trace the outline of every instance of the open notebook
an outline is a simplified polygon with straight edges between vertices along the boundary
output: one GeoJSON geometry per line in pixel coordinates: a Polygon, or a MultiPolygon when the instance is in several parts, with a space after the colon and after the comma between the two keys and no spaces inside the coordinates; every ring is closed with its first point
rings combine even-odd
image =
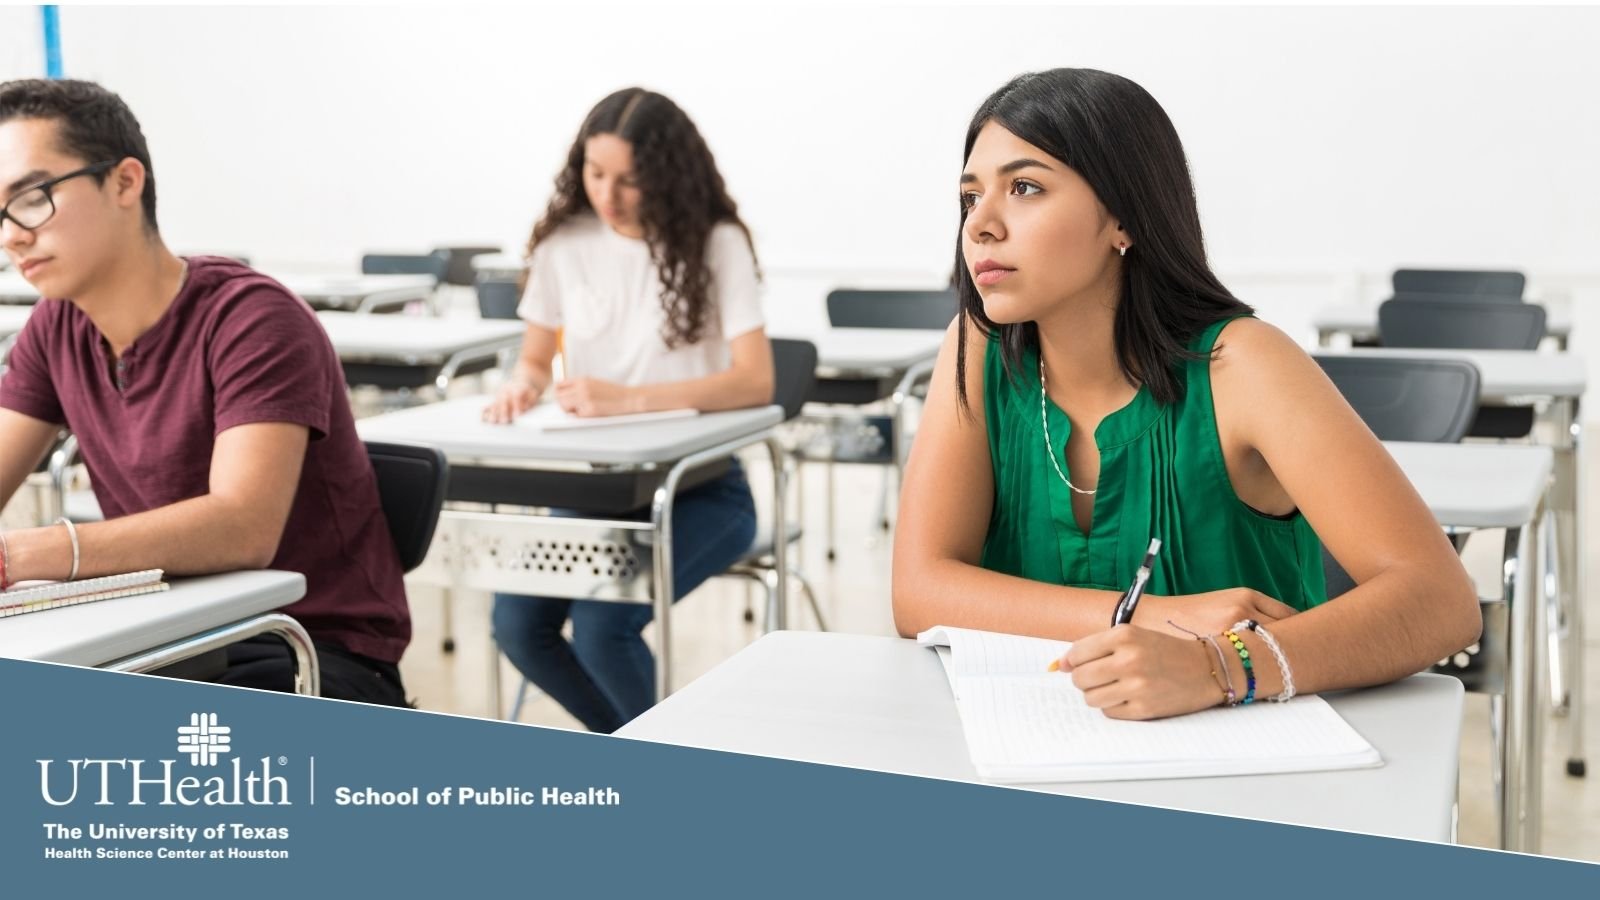
{"type": "Polygon", "coordinates": [[[1069,643],[941,626],[919,634],[919,643],[937,648],[953,688],[970,755],[981,778],[1010,783],[1100,781],[1221,776],[1382,766],[1381,755],[1319,696],[1303,696],[1286,703],[1258,703],[1243,707],[1210,709],[1175,718],[1145,722],[1115,720],[1088,706],[1068,675],[1046,672],[1047,663],[1067,652],[1069,643]]]}
{"type": "Polygon", "coordinates": [[[691,408],[620,415],[580,417],[569,414],[553,403],[545,403],[535,407],[515,420],[515,426],[544,431],[553,431],[587,429],[636,424],[695,417],[699,411],[691,408]]]}
{"type": "Polygon", "coordinates": [[[73,581],[24,583],[0,594],[0,618],[44,610],[98,601],[165,591],[170,587],[163,580],[163,570],[153,569],[138,572],[73,581]]]}

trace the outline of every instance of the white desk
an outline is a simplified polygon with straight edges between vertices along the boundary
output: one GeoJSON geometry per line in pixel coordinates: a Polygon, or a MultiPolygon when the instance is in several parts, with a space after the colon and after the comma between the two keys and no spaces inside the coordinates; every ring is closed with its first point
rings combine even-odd
{"type": "Polygon", "coordinates": [[[1587,596],[1585,570],[1580,557],[1586,545],[1581,505],[1587,476],[1581,451],[1582,423],[1579,407],[1588,382],[1584,358],[1568,353],[1440,349],[1360,348],[1345,350],[1319,350],[1317,355],[1366,356],[1468,360],[1480,370],[1480,396],[1485,405],[1515,407],[1544,405],[1541,414],[1554,436],[1554,482],[1548,507],[1554,521],[1556,555],[1544,573],[1558,583],[1553,596],[1547,598],[1557,623],[1552,647],[1560,659],[1549,667],[1551,702],[1557,714],[1570,716],[1572,741],[1567,764],[1568,774],[1582,775],[1586,769],[1583,739],[1584,690],[1583,655],[1584,639],[1583,598],[1587,596]]]}
{"type": "MultiPolygon", "coordinates": [[[[618,736],[968,782],[980,781],[971,763],[950,686],[935,653],[907,639],[780,631],[764,637],[621,729],[618,736]]],[[[1458,681],[1444,676],[1420,675],[1383,688],[1327,695],[1334,708],[1382,753],[1386,765],[1375,769],[1239,777],[1027,786],[1042,791],[1432,841],[1451,841],[1463,691],[1458,681]]]]}
{"type": "MultiPolygon", "coordinates": [[[[464,398],[359,420],[357,426],[362,439],[420,443],[435,446],[445,453],[452,468],[448,499],[457,502],[565,507],[586,511],[582,518],[447,509],[442,513],[430,555],[416,573],[448,587],[653,604],[658,631],[657,692],[663,698],[671,689],[672,508],[681,480],[710,464],[722,463],[743,447],[764,443],[773,461],[773,521],[785,522],[786,473],[782,449],[771,433],[783,416],[781,407],[770,406],[634,425],[546,432],[519,425],[489,425],[480,419],[488,397],[464,398]],[[651,509],[648,522],[621,513],[641,500],[651,509]],[[603,516],[593,512],[613,504],[617,511],[603,516]]],[[[787,593],[787,553],[776,553],[775,628],[783,628],[787,593]]],[[[492,685],[498,685],[498,661],[491,653],[492,685]]]]}
{"type": "Polygon", "coordinates": [[[318,312],[318,318],[327,332],[351,384],[376,384],[382,387],[417,387],[431,383],[443,397],[454,377],[492,367],[504,353],[519,347],[526,327],[521,321],[393,315],[381,316],[326,310],[318,312]]]}
{"type": "Polygon", "coordinates": [[[308,635],[294,619],[273,611],[293,603],[305,595],[305,580],[302,574],[269,570],[260,570],[175,580],[168,592],[102,601],[0,619],[0,656],[132,672],[147,672],[259,634],[272,633],[284,638],[296,654],[298,693],[317,695],[319,678],[315,653],[308,635]]]}
{"type": "MultiPolygon", "coordinates": [[[[1340,303],[1319,308],[1313,319],[1313,325],[1317,330],[1319,347],[1330,347],[1335,335],[1348,335],[1353,341],[1370,341],[1378,338],[1378,309],[1376,305],[1356,303],[1340,303]]],[[[1549,336],[1555,339],[1559,348],[1565,349],[1569,340],[1572,327],[1572,315],[1567,303],[1547,305],[1546,329],[1549,336]]],[[[1529,303],[1538,302],[1529,298],[1529,303]]]]}
{"type": "Polygon", "coordinates": [[[437,286],[437,280],[431,275],[413,274],[381,274],[321,275],[286,273],[267,273],[314,308],[352,311],[365,313],[401,307],[415,301],[425,301],[431,298],[437,286]]]}

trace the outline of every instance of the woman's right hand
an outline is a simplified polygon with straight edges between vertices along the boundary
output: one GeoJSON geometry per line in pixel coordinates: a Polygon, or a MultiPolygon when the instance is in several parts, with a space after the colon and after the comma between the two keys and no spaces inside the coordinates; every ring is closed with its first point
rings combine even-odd
{"type": "Polygon", "coordinates": [[[521,378],[512,378],[503,384],[489,405],[484,410],[482,415],[483,421],[495,424],[509,424],[517,417],[535,405],[541,392],[535,389],[533,385],[521,378]]]}
{"type": "Polygon", "coordinates": [[[1219,634],[1245,619],[1252,619],[1264,624],[1284,619],[1296,614],[1297,610],[1262,593],[1249,588],[1233,588],[1198,594],[1160,597],[1148,596],[1142,598],[1136,609],[1132,624],[1182,637],[1192,637],[1191,633],[1205,635],[1219,634]]]}

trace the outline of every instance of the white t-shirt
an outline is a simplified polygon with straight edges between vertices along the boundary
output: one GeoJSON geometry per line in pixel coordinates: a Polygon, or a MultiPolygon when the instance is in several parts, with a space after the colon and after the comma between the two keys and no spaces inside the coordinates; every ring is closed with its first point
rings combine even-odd
{"type": "Polygon", "coordinates": [[[754,258],[741,228],[729,222],[716,224],[709,237],[707,251],[710,308],[699,342],[669,350],[662,337],[661,284],[646,241],[621,236],[591,213],[575,217],[538,245],[531,258],[528,285],[517,312],[525,321],[550,329],[564,329],[563,348],[566,378],[591,377],[631,386],[696,379],[726,370],[731,363],[728,341],[764,325],[754,258]]]}

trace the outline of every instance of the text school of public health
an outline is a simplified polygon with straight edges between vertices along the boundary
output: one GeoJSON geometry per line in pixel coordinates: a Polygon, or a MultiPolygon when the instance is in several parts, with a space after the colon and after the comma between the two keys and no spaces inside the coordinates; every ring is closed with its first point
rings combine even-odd
{"type": "MultiPolygon", "coordinates": [[[[94,11],[46,8],[46,77],[8,62],[0,71],[0,604],[0,657],[604,734],[629,739],[1385,836],[1600,861],[1600,793],[1586,779],[1586,611],[1583,299],[1600,281],[1537,258],[1491,257],[1435,237],[1349,251],[1362,260],[1318,290],[1213,263],[1207,249],[1247,241],[1206,178],[1222,153],[1205,98],[1148,57],[1066,53],[985,76],[940,99],[938,166],[779,192],[760,186],[745,123],[690,77],[651,79],[648,57],[547,114],[536,170],[504,178],[494,217],[462,221],[471,203],[398,227],[364,215],[355,156],[325,155],[315,177],[217,168],[185,181],[202,157],[176,146],[204,127],[200,105],[160,100],[162,88],[92,40],[94,11]],[[872,269],[800,255],[776,222],[825,197],[894,230],[911,209],[938,221],[913,270],[872,269]],[[354,251],[336,259],[290,237],[236,227],[204,195],[244,178],[342,232],[354,251]],[[1283,283],[1311,299],[1290,308],[1269,296],[1283,283]]],[[[622,806],[614,787],[567,785],[531,764],[527,783],[429,788],[350,784],[325,798],[341,806],[622,806]]],[[[45,764],[44,792],[104,790],[109,775],[45,764]]],[[[181,752],[228,741],[214,718],[178,732],[181,752]]]]}

